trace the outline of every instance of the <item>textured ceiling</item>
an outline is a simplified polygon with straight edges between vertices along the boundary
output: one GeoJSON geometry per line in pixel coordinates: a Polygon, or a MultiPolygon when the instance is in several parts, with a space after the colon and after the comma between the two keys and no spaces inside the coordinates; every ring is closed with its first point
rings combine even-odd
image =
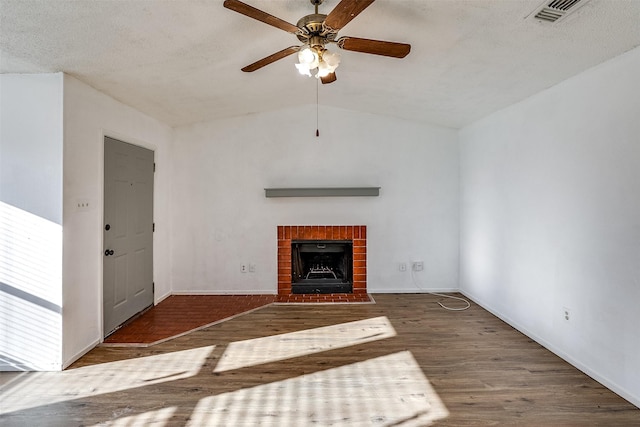
{"type": "MultiPolygon", "coordinates": [[[[221,0],[184,1],[174,0],[0,0],[0,72],[8,73],[66,72],[116,99],[173,126],[300,105],[316,104],[316,79],[300,76],[294,68],[295,54],[252,73],[241,73],[240,68],[286,47],[299,44],[295,36],[224,8],[221,0]]],[[[555,24],[542,23],[527,17],[542,4],[540,0],[377,0],[338,33],[343,35],[411,43],[412,51],[404,60],[343,51],[337,82],[319,87],[319,104],[392,116],[451,127],[461,127],[553,85],[584,70],[640,45],[640,0],[590,0],[570,16],[555,24]]],[[[243,1],[293,24],[314,10],[308,0],[243,1]]],[[[339,0],[324,0],[319,13],[328,13],[339,0]]]]}

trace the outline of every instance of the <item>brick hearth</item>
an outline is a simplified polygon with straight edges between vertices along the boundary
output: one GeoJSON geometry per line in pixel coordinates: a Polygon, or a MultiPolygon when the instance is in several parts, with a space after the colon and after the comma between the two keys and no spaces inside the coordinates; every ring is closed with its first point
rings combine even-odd
{"type": "MultiPolygon", "coordinates": [[[[299,295],[295,297],[291,292],[292,288],[291,277],[291,240],[351,240],[353,244],[353,297],[367,296],[367,285],[366,244],[367,238],[365,225],[358,225],[339,226],[333,225],[307,225],[301,226],[291,225],[277,226],[278,238],[278,300],[305,298],[299,295]]],[[[351,294],[331,294],[337,296],[341,295],[345,296],[351,294]]]]}

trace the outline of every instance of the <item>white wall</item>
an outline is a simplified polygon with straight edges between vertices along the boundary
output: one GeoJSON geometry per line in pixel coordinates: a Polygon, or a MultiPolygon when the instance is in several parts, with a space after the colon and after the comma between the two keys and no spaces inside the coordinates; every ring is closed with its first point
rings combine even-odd
{"type": "Polygon", "coordinates": [[[399,273],[398,263],[423,260],[426,270],[415,275],[420,286],[433,290],[449,290],[458,288],[458,157],[457,134],[454,130],[332,108],[320,108],[320,138],[315,138],[316,106],[305,107],[253,115],[183,127],[175,130],[173,198],[172,282],[175,293],[277,293],[277,225],[332,224],[363,224],[368,226],[368,290],[374,292],[413,292],[420,291],[412,282],[410,272],[399,273]],[[324,186],[380,186],[380,197],[265,199],[264,187],[320,187],[324,186]],[[241,263],[256,264],[256,273],[241,273],[241,263]]]}
{"type": "Polygon", "coordinates": [[[0,145],[0,196],[2,201],[58,224],[62,222],[62,74],[0,74],[1,113],[0,130],[1,134],[0,145]]]}
{"type": "Polygon", "coordinates": [[[154,280],[156,285],[155,296],[157,302],[171,293],[169,248],[170,244],[169,213],[170,209],[171,151],[172,130],[167,126],[111,98],[70,76],[65,76],[64,81],[64,248],[63,275],[64,279],[63,296],[64,315],[63,324],[63,361],[66,366],[98,343],[102,336],[102,302],[103,170],[103,139],[105,135],[154,150],[157,168],[154,185],[154,219],[156,226],[154,237],[154,280]],[[89,209],[77,210],[77,203],[89,201],[89,209]]]}
{"type": "Polygon", "coordinates": [[[640,206],[640,47],[568,80],[557,86],[473,124],[461,131],[461,290],[476,301],[640,407],[640,336],[636,328],[640,321],[640,206]],[[570,310],[570,321],[563,320],[564,307],[570,310]]]}
{"type": "Polygon", "coordinates": [[[63,74],[31,75],[0,74],[0,326],[0,370],[26,369],[43,370],[57,370],[61,368],[60,344],[61,340],[62,283],[61,270],[62,248],[62,189],[63,149],[62,106],[63,74]]]}

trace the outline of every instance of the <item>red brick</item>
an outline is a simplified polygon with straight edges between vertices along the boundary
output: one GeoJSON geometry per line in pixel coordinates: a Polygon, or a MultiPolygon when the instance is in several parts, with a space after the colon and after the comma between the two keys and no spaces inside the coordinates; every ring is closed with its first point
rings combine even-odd
{"type": "Polygon", "coordinates": [[[278,264],[285,262],[291,262],[291,255],[281,254],[279,254],[278,257],[278,264]]]}
{"type": "Polygon", "coordinates": [[[354,245],[353,250],[354,255],[357,254],[366,254],[366,247],[364,246],[355,246],[354,245]]]}
{"type": "Polygon", "coordinates": [[[356,261],[366,261],[367,258],[366,253],[355,253],[353,256],[353,260],[356,261]]]}
{"type": "Polygon", "coordinates": [[[340,226],[338,227],[337,228],[337,236],[334,236],[335,239],[340,240],[345,240],[346,230],[344,226],[340,226]]]}
{"type": "Polygon", "coordinates": [[[362,239],[354,239],[353,242],[353,246],[361,247],[365,247],[366,245],[366,240],[362,239]]]}
{"type": "Polygon", "coordinates": [[[291,266],[286,266],[280,265],[278,269],[278,276],[283,276],[292,274],[291,273],[291,266]]]}
{"type": "Polygon", "coordinates": [[[278,249],[278,255],[287,256],[291,257],[291,250],[292,252],[291,245],[292,244],[288,244],[288,245],[279,246],[278,249]]]}

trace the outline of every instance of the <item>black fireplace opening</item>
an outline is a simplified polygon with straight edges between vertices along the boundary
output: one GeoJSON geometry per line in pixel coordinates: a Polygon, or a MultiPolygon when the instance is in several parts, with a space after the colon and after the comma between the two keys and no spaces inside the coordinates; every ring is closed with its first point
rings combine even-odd
{"type": "Polygon", "coordinates": [[[353,293],[353,241],[319,240],[292,240],[292,294],[315,294],[348,293],[353,293]]]}

